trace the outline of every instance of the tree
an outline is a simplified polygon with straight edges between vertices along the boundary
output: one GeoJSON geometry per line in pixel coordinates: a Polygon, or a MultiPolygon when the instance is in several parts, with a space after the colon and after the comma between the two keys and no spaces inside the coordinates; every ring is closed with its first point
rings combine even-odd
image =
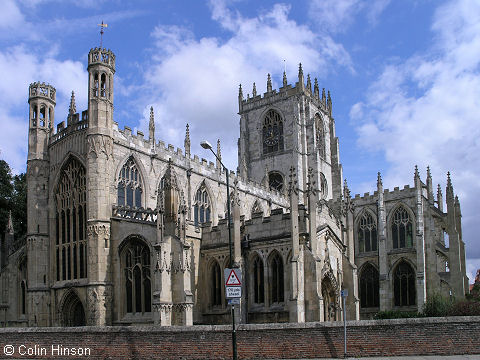
{"type": "Polygon", "coordinates": [[[2,238],[8,222],[8,215],[11,208],[11,203],[13,191],[12,177],[11,170],[7,162],[3,160],[0,160],[0,234],[2,234],[2,238]]]}

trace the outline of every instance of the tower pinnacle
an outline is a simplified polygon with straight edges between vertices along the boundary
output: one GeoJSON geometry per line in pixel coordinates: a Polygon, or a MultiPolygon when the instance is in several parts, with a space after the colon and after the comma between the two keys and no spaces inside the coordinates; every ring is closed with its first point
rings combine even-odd
{"type": "Polygon", "coordinates": [[[267,79],[267,92],[272,92],[272,83],[270,74],[268,72],[267,79]]]}
{"type": "Polygon", "coordinates": [[[70,103],[69,110],[69,115],[72,115],[76,113],[76,109],[75,98],[74,90],[73,92],[72,90],[70,103]]]}

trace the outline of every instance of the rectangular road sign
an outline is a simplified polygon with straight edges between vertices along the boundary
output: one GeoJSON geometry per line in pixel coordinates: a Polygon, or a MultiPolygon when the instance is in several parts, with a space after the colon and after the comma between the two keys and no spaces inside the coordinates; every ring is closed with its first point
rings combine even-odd
{"type": "Polygon", "coordinates": [[[239,305],[240,303],[240,298],[233,298],[229,299],[226,300],[228,300],[228,304],[231,305],[239,305]]]}
{"type": "Polygon", "coordinates": [[[242,275],[241,270],[237,268],[231,269],[226,268],[224,271],[225,286],[241,286],[242,284],[242,275]]]}
{"type": "Polygon", "coordinates": [[[239,286],[227,286],[226,289],[226,298],[241,298],[241,289],[243,289],[239,286]]]}

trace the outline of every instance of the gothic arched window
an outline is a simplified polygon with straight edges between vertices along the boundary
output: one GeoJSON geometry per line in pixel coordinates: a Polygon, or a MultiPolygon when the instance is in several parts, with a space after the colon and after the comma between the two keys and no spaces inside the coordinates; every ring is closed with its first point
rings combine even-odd
{"type": "Polygon", "coordinates": [[[375,251],[377,250],[377,229],[376,224],[373,218],[370,213],[364,212],[360,218],[358,225],[357,236],[358,237],[359,251],[360,253],[364,252],[375,251]]]}
{"type": "Polygon", "coordinates": [[[325,158],[326,151],[325,136],[325,130],[323,121],[320,115],[316,113],[315,117],[316,139],[317,148],[319,152],[319,155],[323,158],[325,158]]]}
{"type": "Polygon", "coordinates": [[[143,193],[141,177],[140,172],[133,158],[134,157],[130,157],[123,166],[118,177],[117,183],[118,191],[118,206],[142,207],[142,193],[143,193]]]}
{"type": "Polygon", "coordinates": [[[270,261],[271,282],[270,287],[270,296],[271,303],[278,303],[284,301],[284,280],[283,263],[281,258],[279,254],[275,253],[272,257],[270,261]]]}
{"type": "Polygon", "coordinates": [[[280,192],[283,190],[284,184],[283,176],[280,173],[276,172],[272,172],[270,173],[269,174],[269,188],[280,192]]]}
{"type": "Polygon", "coordinates": [[[394,294],[395,306],[408,306],[415,305],[416,301],[415,274],[411,266],[407,262],[403,261],[395,268],[394,275],[394,294]]]}
{"type": "Polygon", "coordinates": [[[87,257],[86,210],[86,171],[80,162],[72,157],[63,168],[61,172],[56,195],[56,246],[55,250],[56,264],[56,277],[57,281],[83,278],[87,278],[87,257]]]}
{"type": "Polygon", "coordinates": [[[360,278],[360,306],[363,308],[375,307],[379,307],[379,274],[376,268],[372,264],[367,264],[362,271],[360,278]]]}
{"type": "Polygon", "coordinates": [[[413,228],[412,221],[407,210],[403,207],[399,207],[394,212],[391,226],[393,243],[393,248],[406,248],[413,247],[413,228]]]}
{"type": "Polygon", "coordinates": [[[283,131],[283,121],[279,113],[274,110],[269,110],[265,116],[263,123],[263,129],[262,133],[263,143],[263,153],[266,154],[274,152],[283,150],[284,146],[283,131]]]}
{"type": "Polygon", "coordinates": [[[257,255],[253,262],[253,274],[254,296],[254,303],[264,303],[264,267],[262,259],[257,255]]]}
{"type": "Polygon", "coordinates": [[[125,297],[126,313],[142,314],[147,312],[151,312],[151,285],[150,262],[150,252],[147,245],[139,239],[133,238],[128,243],[122,253],[122,261],[124,276],[125,297]]]}
{"type": "Polygon", "coordinates": [[[194,222],[196,226],[203,223],[210,222],[211,215],[211,211],[209,197],[206,188],[203,183],[202,186],[198,189],[196,193],[193,207],[194,209],[194,222]]]}
{"type": "Polygon", "coordinates": [[[23,258],[20,263],[19,266],[20,293],[19,294],[19,310],[20,315],[26,315],[27,309],[26,303],[27,279],[27,263],[26,258],[23,258]]]}
{"type": "Polygon", "coordinates": [[[210,279],[211,293],[211,306],[221,306],[222,302],[221,294],[223,290],[222,277],[220,266],[215,260],[212,264],[210,271],[211,275],[210,279]]]}

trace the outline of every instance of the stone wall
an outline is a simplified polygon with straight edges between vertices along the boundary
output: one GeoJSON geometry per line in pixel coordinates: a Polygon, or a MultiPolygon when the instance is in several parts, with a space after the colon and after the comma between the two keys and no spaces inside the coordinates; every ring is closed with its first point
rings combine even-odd
{"type": "MultiPolygon", "coordinates": [[[[227,359],[231,358],[231,326],[216,326],[170,327],[90,327],[68,328],[0,328],[0,358],[4,358],[5,352],[14,349],[14,354],[8,358],[78,358],[83,357],[91,359],[227,359]]],[[[347,322],[348,356],[448,355],[453,354],[480,354],[480,317],[453,317],[451,318],[434,318],[347,322]]],[[[323,358],[334,357],[343,357],[343,323],[323,323],[240,325],[237,332],[239,359],[323,358]]]]}

